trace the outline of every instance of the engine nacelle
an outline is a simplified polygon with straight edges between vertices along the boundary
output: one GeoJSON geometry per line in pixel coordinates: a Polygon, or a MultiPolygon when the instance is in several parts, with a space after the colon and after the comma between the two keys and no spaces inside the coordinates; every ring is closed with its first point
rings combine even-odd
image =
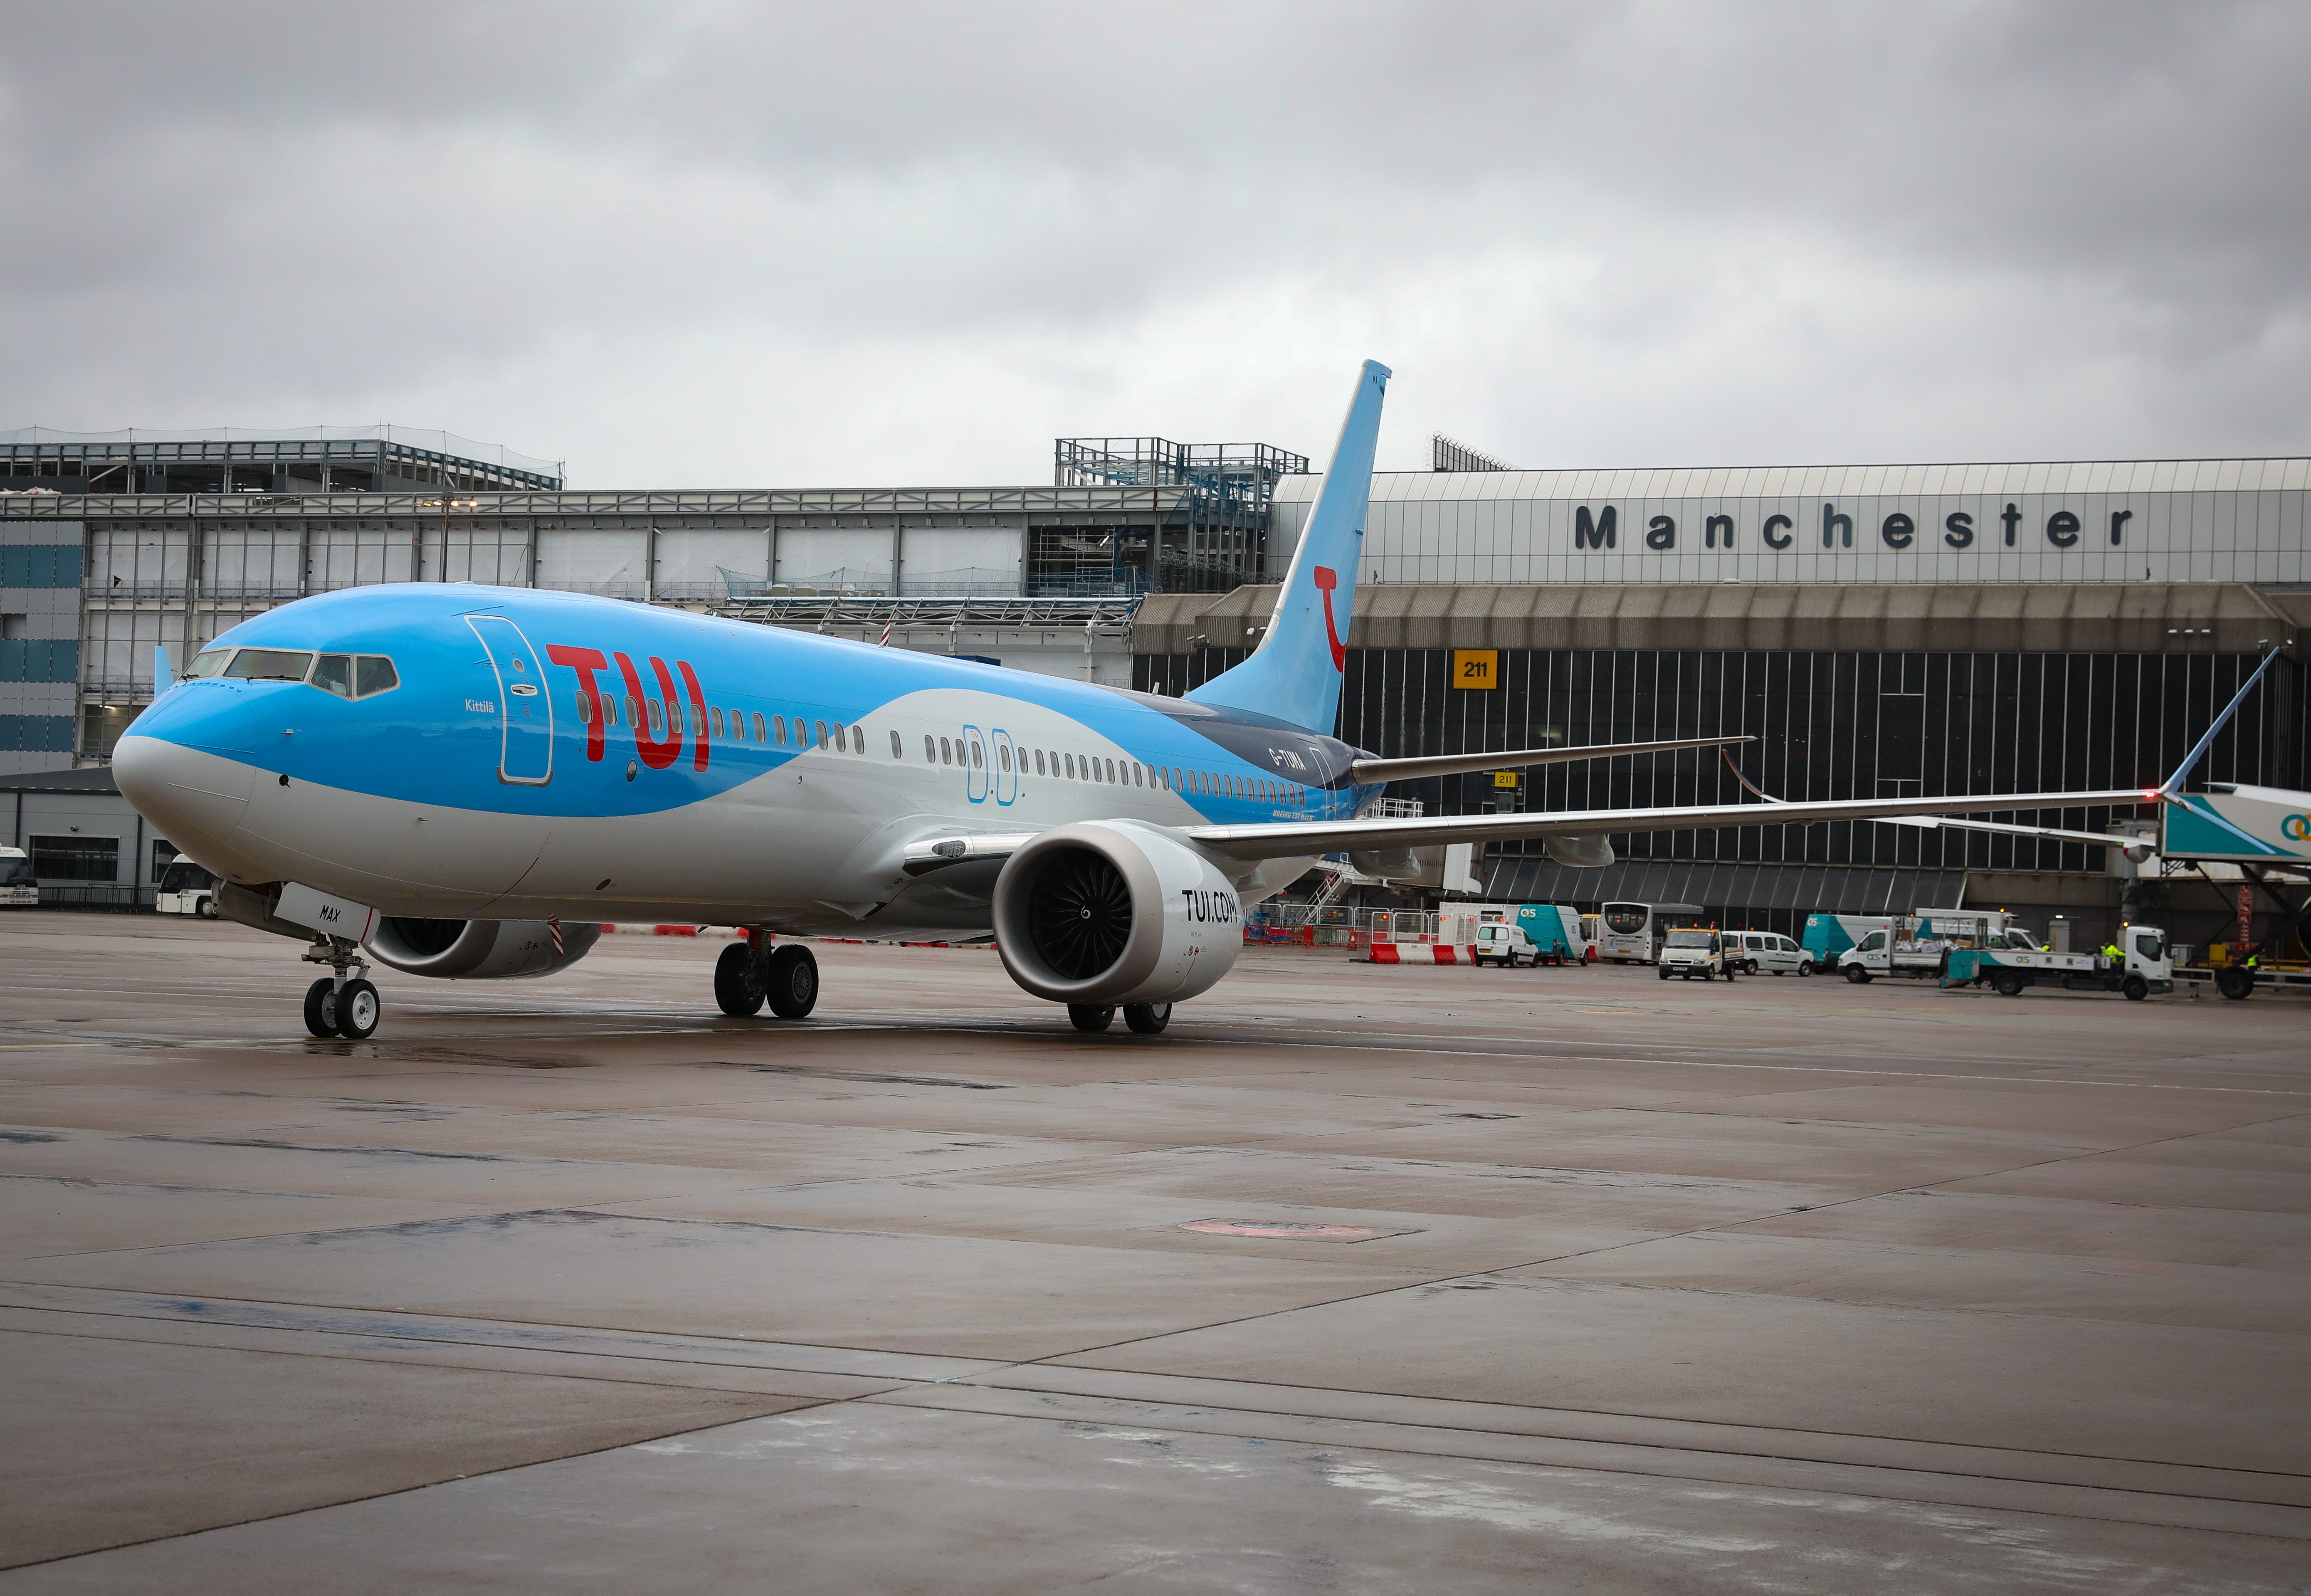
{"type": "Polygon", "coordinates": [[[1572,868],[1596,868],[1609,866],[1616,862],[1617,855],[1607,838],[1601,835],[1586,836],[1550,836],[1543,839],[1547,854],[1554,862],[1572,868]]]}
{"type": "Polygon", "coordinates": [[[996,883],[990,906],[999,950],[1008,973],[1021,988],[1038,998],[1072,1004],[1169,1003],[1191,998],[1211,988],[1229,971],[1243,944],[1243,907],[1234,887],[1202,855],[1155,830],[1127,821],[1070,824],[1041,833],[1010,857],[996,883]]]}
{"type": "Polygon", "coordinates": [[[546,921],[459,920],[380,917],[365,946],[379,962],[403,972],[432,978],[491,980],[538,977],[566,968],[591,949],[602,933],[599,922],[570,922],[561,925],[557,952],[554,928],[546,921]]]}

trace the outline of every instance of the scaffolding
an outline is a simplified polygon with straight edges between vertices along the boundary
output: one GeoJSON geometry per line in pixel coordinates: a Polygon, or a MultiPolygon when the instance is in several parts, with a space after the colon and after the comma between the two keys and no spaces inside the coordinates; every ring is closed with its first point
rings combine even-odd
{"type": "Polygon", "coordinates": [[[1045,547],[1030,551],[1030,591],[1084,590],[1097,585],[1116,591],[1224,591],[1263,578],[1270,503],[1281,477],[1308,473],[1308,457],[1264,443],[1182,444],[1159,436],[1055,439],[1054,486],[1184,491],[1179,503],[1185,515],[1133,536],[1071,536],[1054,528],[1045,547]]]}

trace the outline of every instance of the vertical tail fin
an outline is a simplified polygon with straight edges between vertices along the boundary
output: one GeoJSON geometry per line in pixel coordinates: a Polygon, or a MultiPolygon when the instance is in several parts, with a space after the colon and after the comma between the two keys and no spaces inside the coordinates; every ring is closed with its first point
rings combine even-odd
{"type": "Polygon", "coordinates": [[[1251,657],[1185,695],[1198,701],[1271,715],[1328,735],[1337,718],[1355,590],[1368,507],[1375,445],[1389,369],[1368,360],[1362,369],[1330,466],[1278,598],[1268,629],[1251,657]]]}

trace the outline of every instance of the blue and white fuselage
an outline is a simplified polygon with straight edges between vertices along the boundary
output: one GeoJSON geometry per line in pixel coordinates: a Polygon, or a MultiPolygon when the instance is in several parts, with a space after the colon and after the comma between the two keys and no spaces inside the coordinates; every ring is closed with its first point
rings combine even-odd
{"type": "MultiPolygon", "coordinates": [[[[365,588],[301,600],[247,622],[220,637],[136,723],[116,754],[119,779],[177,845],[232,882],[298,881],[393,915],[458,919],[674,919],[897,938],[985,933],[985,891],[941,885],[941,872],[908,874],[910,844],[1042,831],[1075,822],[1129,820],[1164,828],[1347,818],[1377,789],[1349,778],[1356,749],[1271,716],[576,594],[429,584],[365,588]],[[363,693],[362,673],[393,685],[363,693]]],[[[1300,861],[1227,861],[1226,875],[1260,896],[1301,873],[1300,861]]]]}

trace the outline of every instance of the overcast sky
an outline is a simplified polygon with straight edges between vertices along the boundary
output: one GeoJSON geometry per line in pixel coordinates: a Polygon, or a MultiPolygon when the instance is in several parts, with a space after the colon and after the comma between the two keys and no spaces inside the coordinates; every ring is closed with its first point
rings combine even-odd
{"type": "Polygon", "coordinates": [[[400,422],[568,458],[573,486],[815,486],[1048,481],[1053,435],[1147,432],[1327,451],[1360,359],[1394,368],[1381,465],[1424,467],[1432,430],[1527,466],[1631,466],[2303,453],[2311,432],[2311,5],[2296,4],[1419,5],[512,4],[0,4],[0,424],[87,429],[400,422]]]}

